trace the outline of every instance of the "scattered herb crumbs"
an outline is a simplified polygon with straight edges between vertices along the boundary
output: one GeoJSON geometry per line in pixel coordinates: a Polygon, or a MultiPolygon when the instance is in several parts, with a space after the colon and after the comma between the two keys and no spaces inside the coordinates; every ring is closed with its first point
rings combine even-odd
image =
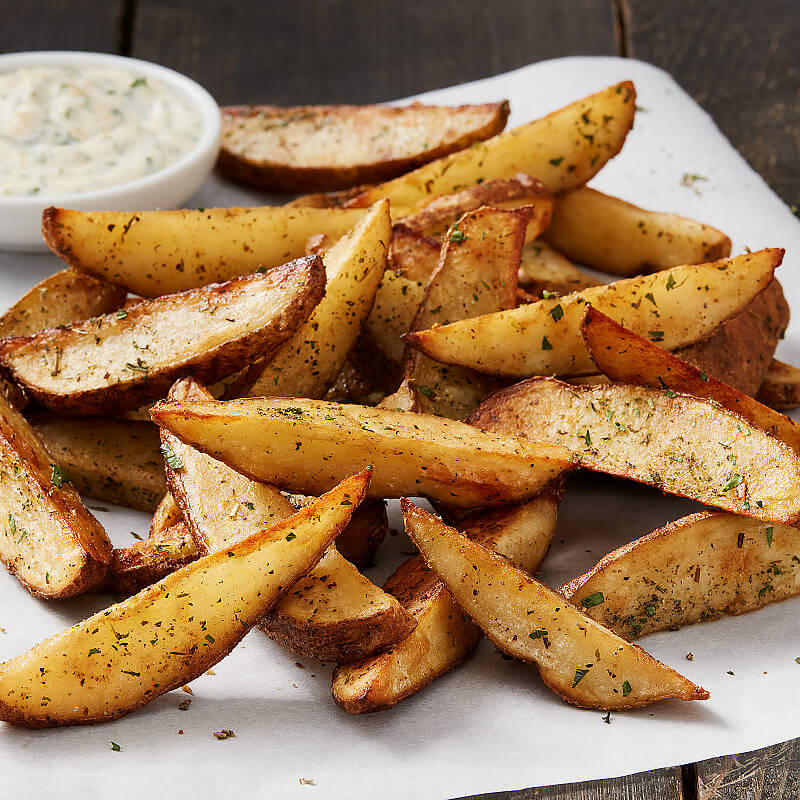
{"type": "Polygon", "coordinates": [[[116,318],[119,319],[123,319],[127,318],[128,314],[125,310],[121,309],[119,309],[116,313],[116,318]]]}
{"type": "Polygon", "coordinates": [[[189,708],[192,702],[191,698],[187,698],[178,705],[178,709],[182,711],[187,711],[189,708]]]}
{"type": "Polygon", "coordinates": [[[142,77],[138,77],[131,83],[130,88],[135,88],[141,86],[147,86],[147,82],[146,78],[142,77]]]}
{"type": "Polygon", "coordinates": [[[307,785],[316,786],[316,785],[313,779],[306,778],[302,777],[301,776],[298,780],[300,785],[307,785]]]}
{"type": "Polygon", "coordinates": [[[671,290],[676,286],[676,282],[672,273],[670,273],[667,279],[666,283],[666,287],[667,291],[671,290]]]}
{"type": "Polygon", "coordinates": [[[655,306],[657,306],[657,305],[656,301],[652,292],[649,292],[645,294],[645,298],[649,301],[655,306]]]}
{"type": "Polygon", "coordinates": [[[722,491],[726,492],[739,486],[743,479],[741,474],[734,473],[722,487],[722,491]]]}
{"type": "Polygon", "coordinates": [[[449,237],[449,241],[458,243],[462,242],[466,240],[466,234],[462,231],[457,230],[453,230],[449,237]]]}
{"type": "Polygon", "coordinates": [[[244,504],[247,509],[251,511],[255,510],[255,504],[251,502],[248,501],[244,503],[244,504]]]}
{"type": "Polygon", "coordinates": [[[117,743],[113,741],[110,742],[111,746],[111,750],[115,752],[120,752],[121,750],[121,746],[117,743]]]}
{"type": "Polygon", "coordinates": [[[211,643],[215,643],[215,641],[214,637],[210,634],[206,634],[205,639],[211,643]]]}
{"type": "Polygon", "coordinates": [[[293,532],[291,532],[285,537],[286,541],[291,541],[295,539],[297,535],[293,532]]]}
{"type": "Polygon", "coordinates": [[[563,156],[560,157],[551,159],[550,159],[549,163],[554,166],[557,167],[563,162],[563,156]]]}
{"type": "Polygon", "coordinates": [[[687,661],[693,661],[693,659],[694,657],[692,652],[688,652],[685,657],[687,661]]]}
{"type": "Polygon", "coordinates": [[[64,483],[69,483],[70,480],[62,468],[55,464],[51,464],[51,483],[57,488],[61,488],[64,483]]]}
{"type": "Polygon", "coordinates": [[[585,435],[582,437],[579,436],[579,438],[583,438],[587,447],[591,447],[592,446],[592,442],[589,429],[587,429],[585,435]]]}
{"type": "Polygon", "coordinates": [[[632,689],[632,688],[628,680],[625,680],[622,686],[623,697],[627,697],[630,693],[632,689]]]}
{"type": "Polygon", "coordinates": [[[543,336],[542,341],[541,347],[543,351],[548,351],[553,349],[552,345],[549,341],[546,336],[543,336]]]}
{"type": "Polygon", "coordinates": [[[542,298],[545,299],[549,299],[558,296],[558,292],[556,292],[550,291],[546,289],[542,291],[542,298]]]}
{"type": "Polygon", "coordinates": [[[576,669],[574,678],[572,688],[575,688],[581,681],[589,671],[589,668],[584,669],[576,669]]]}
{"type": "Polygon", "coordinates": [[[734,672],[728,669],[727,674],[733,676],[734,674],[734,672]]]}
{"type": "Polygon", "coordinates": [[[229,729],[221,729],[223,730],[213,732],[214,737],[220,740],[224,740],[230,738],[235,738],[235,732],[229,729]]]}
{"type": "Polygon", "coordinates": [[[167,464],[171,469],[176,470],[181,469],[183,465],[181,460],[174,451],[171,445],[168,441],[161,442],[160,449],[162,454],[167,464]]]}
{"type": "Polygon", "coordinates": [[[529,638],[534,639],[544,638],[548,636],[547,630],[541,629],[536,629],[529,634],[529,638]]]}
{"type": "Polygon", "coordinates": [[[766,528],[766,540],[769,548],[771,548],[773,540],[774,527],[770,526],[766,528]]]}
{"type": "Polygon", "coordinates": [[[551,316],[554,321],[558,322],[563,316],[563,310],[562,305],[558,304],[552,308],[550,312],[551,316]]]}
{"type": "Polygon", "coordinates": [[[652,331],[649,331],[648,334],[653,342],[660,342],[664,340],[664,331],[656,330],[652,331]]]}
{"type": "Polygon", "coordinates": [[[432,398],[434,394],[433,389],[427,386],[419,385],[418,384],[417,388],[420,393],[429,398],[432,398]]]}
{"type": "Polygon", "coordinates": [[[603,604],[605,599],[603,593],[598,591],[582,599],[581,603],[584,608],[590,608],[598,605],[603,604]]]}

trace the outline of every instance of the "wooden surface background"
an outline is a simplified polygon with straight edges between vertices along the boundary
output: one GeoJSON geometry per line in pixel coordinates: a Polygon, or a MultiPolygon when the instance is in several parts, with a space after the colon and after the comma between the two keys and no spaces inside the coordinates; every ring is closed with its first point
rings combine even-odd
{"type": "MultiPolygon", "coordinates": [[[[220,103],[255,102],[286,104],[380,101],[499,73],[543,59],[577,54],[618,55],[642,59],[667,69],[711,114],[730,140],[789,205],[800,206],[800,0],[721,0],[437,0],[240,0],[234,3],[205,0],[1,0],[0,52],[40,49],[82,49],[121,53],[158,62],[186,73],[206,86],[220,103]]],[[[480,796],[497,800],[781,800],[800,799],[800,739],[764,750],[610,780],[480,796]]]]}

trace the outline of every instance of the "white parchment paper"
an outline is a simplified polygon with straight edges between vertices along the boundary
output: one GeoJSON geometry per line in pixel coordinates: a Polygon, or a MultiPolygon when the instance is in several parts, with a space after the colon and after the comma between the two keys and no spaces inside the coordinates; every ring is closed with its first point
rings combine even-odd
{"type": "MultiPolygon", "coordinates": [[[[177,709],[187,695],[176,690],[122,720],[102,726],[33,732],[0,725],[0,767],[4,796],[26,798],[51,793],[66,799],[86,795],[122,800],[167,794],[175,800],[202,797],[415,798],[437,800],[467,794],[616,776],[765,746],[800,735],[800,701],[795,687],[800,679],[800,597],[753,613],[647,637],[641,642],[648,650],[712,692],[706,703],[664,702],[639,711],[604,715],[569,707],[544,687],[531,667],[505,660],[484,641],[472,659],[392,711],[352,718],[337,709],[329,695],[330,669],[282,650],[256,630],[214,672],[193,682],[194,698],[188,712],[177,709]],[[216,740],[213,730],[234,729],[234,739],[216,740]]],[[[633,78],[642,110],[622,153],[603,170],[592,185],[651,208],[680,212],[718,226],[731,235],[735,252],[770,245],[787,247],[788,255],[779,275],[793,308],[800,309],[800,223],[724,138],[707,115],[665,73],[641,62],[611,58],[570,58],[536,64],[505,75],[423,95],[430,102],[469,103],[509,98],[512,127],[622,79],[633,78]],[[689,187],[681,184],[684,173],[704,176],[689,187]]],[[[695,509],[694,505],[630,483],[581,476],[572,479],[562,509],[557,536],[541,576],[553,585],[584,570],[611,549],[695,509]]],[[[12,578],[1,573],[0,586],[0,659],[6,659],[109,603],[107,596],[89,597],[65,603],[46,603],[33,598],[12,578]]],[[[55,256],[0,254],[0,307],[10,304],[28,286],[60,266],[55,256]]],[[[130,531],[146,531],[147,516],[89,501],[117,544],[131,543],[130,531]]],[[[254,204],[261,197],[212,177],[190,205],[254,204]]],[[[371,578],[382,579],[410,547],[403,534],[391,537],[371,578]]],[[[800,333],[795,323],[778,351],[784,358],[800,363],[800,333]]],[[[268,96],[240,100],[269,102],[268,96]]]]}

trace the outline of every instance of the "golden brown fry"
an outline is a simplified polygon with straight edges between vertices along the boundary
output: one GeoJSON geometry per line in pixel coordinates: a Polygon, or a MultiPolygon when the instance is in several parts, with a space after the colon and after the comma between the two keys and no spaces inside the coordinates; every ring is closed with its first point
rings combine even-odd
{"type": "Polygon", "coordinates": [[[761,402],[778,410],[790,410],[800,406],[800,369],[777,360],[772,360],[762,383],[758,391],[757,397],[761,402]]]}

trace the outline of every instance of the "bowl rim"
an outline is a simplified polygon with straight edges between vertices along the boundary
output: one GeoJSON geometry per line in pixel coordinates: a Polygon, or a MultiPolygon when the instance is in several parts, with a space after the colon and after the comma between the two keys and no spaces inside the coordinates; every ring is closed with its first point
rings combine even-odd
{"type": "Polygon", "coordinates": [[[11,208],[43,209],[51,205],[65,206],[111,200],[117,196],[158,186],[197,162],[201,161],[212,151],[218,150],[221,136],[221,111],[213,96],[200,84],[176,70],[145,60],[112,54],[88,51],[50,50],[44,51],[26,51],[0,54],[0,74],[26,67],[64,66],[69,67],[92,66],[114,66],[137,75],[156,78],[164,82],[201,114],[203,131],[194,146],[175,161],[148,175],[129,181],[89,192],[78,192],[55,194],[42,193],[34,196],[0,195],[0,210],[11,208]]]}

